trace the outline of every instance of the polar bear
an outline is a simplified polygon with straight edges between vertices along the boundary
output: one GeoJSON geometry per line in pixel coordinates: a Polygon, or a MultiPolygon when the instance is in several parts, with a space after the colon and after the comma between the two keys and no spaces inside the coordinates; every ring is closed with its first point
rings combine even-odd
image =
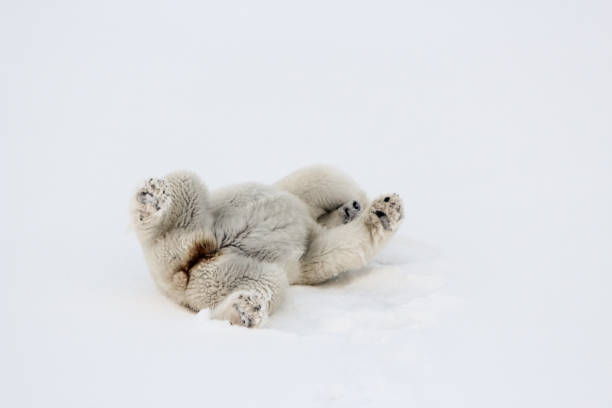
{"type": "Polygon", "coordinates": [[[403,205],[397,194],[384,195],[369,203],[366,195],[348,175],[331,167],[313,166],[296,171],[270,186],[253,183],[232,186],[209,192],[197,175],[189,172],[174,172],[161,179],[151,178],[136,193],[132,201],[132,222],[154,281],[164,294],[176,302],[196,311],[210,307],[212,318],[226,320],[232,324],[250,327],[261,326],[269,314],[277,308],[288,284],[317,284],[335,277],[341,273],[363,267],[389,239],[398,228],[403,218],[403,205]]]}

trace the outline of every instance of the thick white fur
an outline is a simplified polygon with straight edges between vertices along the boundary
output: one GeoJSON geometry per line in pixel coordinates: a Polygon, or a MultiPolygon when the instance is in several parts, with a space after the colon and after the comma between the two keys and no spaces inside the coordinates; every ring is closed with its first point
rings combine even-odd
{"type": "Polygon", "coordinates": [[[151,179],[137,192],[132,205],[133,223],[154,281],[165,294],[178,303],[195,310],[211,308],[212,317],[248,327],[259,326],[278,305],[288,284],[316,284],[332,278],[343,272],[364,266],[398,228],[403,216],[402,204],[398,195],[390,194],[368,203],[366,195],[348,175],[327,166],[313,166],[295,172],[271,186],[251,183],[233,186],[210,192],[195,174],[187,172],[174,172],[162,179],[151,179]]]}

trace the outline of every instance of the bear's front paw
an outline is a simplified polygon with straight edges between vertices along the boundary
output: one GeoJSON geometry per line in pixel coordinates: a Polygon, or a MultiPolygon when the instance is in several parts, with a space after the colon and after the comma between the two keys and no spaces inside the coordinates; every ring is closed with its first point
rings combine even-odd
{"type": "Polygon", "coordinates": [[[398,228],[400,223],[403,218],[403,208],[401,198],[396,194],[390,194],[381,197],[378,199],[372,202],[369,210],[368,223],[375,232],[394,232],[398,228]]]}
{"type": "Polygon", "coordinates": [[[163,179],[150,178],[141,189],[139,189],[136,195],[137,209],[137,213],[139,221],[142,221],[151,216],[161,211],[168,206],[170,199],[167,182],[163,179]]]}
{"type": "Polygon", "coordinates": [[[265,303],[261,297],[254,293],[246,291],[241,291],[230,294],[213,312],[213,319],[229,320],[230,324],[243,326],[249,328],[256,327],[262,323],[266,315],[266,310],[265,303]]]}

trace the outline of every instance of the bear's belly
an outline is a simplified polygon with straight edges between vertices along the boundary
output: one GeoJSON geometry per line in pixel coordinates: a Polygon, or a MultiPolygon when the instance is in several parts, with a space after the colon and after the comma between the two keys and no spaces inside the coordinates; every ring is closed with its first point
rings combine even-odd
{"type": "Polygon", "coordinates": [[[265,262],[285,264],[293,264],[299,260],[307,248],[313,221],[304,203],[292,194],[262,186],[248,185],[242,191],[238,190],[233,194],[228,195],[222,202],[216,202],[215,235],[220,247],[233,247],[245,255],[265,262]]]}

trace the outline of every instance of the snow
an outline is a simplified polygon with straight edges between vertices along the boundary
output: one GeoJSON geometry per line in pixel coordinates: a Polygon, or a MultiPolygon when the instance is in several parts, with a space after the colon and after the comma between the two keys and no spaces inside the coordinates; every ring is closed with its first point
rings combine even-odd
{"type": "Polygon", "coordinates": [[[94,3],[63,0],[55,2],[13,1],[0,4],[0,164],[3,175],[0,260],[5,281],[2,286],[1,407],[178,406],[182,405],[380,407],[609,407],[612,403],[611,297],[612,279],[612,74],[612,4],[604,1],[576,2],[529,1],[495,2],[310,2],[299,5],[283,2],[110,1],[94,3]],[[311,163],[330,163],[351,173],[371,195],[395,191],[404,197],[407,218],[399,233],[369,266],[317,287],[292,287],[283,306],[260,331],[241,329],[177,307],[160,295],[149,277],[139,247],[128,226],[128,199],[142,179],[184,167],[199,172],[212,188],[243,181],[271,182],[292,170],[311,163]]]}

